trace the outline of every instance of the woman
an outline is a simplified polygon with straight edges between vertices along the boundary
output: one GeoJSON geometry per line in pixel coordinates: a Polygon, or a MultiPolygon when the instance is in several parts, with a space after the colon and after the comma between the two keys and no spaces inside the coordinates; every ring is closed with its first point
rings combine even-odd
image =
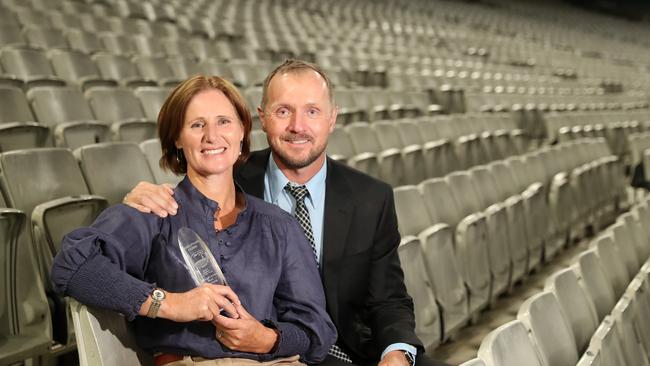
{"type": "MultiPolygon", "coordinates": [[[[134,320],[138,344],[156,355],[156,365],[190,365],[201,359],[241,358],[262,361],[297,355],[306,363],[316,363],[324,359],[336,336],[336,331],[325,310],[324,294],[311,248],[295,219],[280,209],[237,189],[233,179],[233,166],[246,159],[249,153],[251,118],[243,98],[230,83],[218,77],[196,76],[180,84],[171,94],[162,107],[158,119],[158,130],[163,152],[161,166],[185,177],[174,190],[174,196],[182,208],[176,216],[163,218],[143,213],[124,205],[113,206],[102,213],[91,227],[76,230],[65,237],[61,251],[54,260],[52,277],[56,290],[83,303],[122,312],[129,320],[134,320]],[[205,241],[222,269],[229,286],[209,285],[195,286],[184,264],[178,244],[177,232],[182,227],[190,227],[205,241]]],[[[285,359],[290,363],[299,357],[285,359]]]]}

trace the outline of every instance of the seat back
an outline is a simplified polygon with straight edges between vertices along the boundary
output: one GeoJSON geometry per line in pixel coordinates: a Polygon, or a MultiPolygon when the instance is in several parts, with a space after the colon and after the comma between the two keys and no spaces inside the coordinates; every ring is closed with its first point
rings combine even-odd
{"type": "Polygon", "coordinates": [[[94,116],[84,96],[80,90],[74,87],[63,87],[42,86],[31,88],[27,95],[31,102],[34,111],[40,123],[50,126],[66,122],[94,120],[94,116]]]}
{"type": "Polygon", "coordinates": [[[8,205],[25,212],[30,218],[35,207],[39,204],[57,198],[69,196],[87,195],[89,192],[77,163],[69,150],[62,148],[46,148],[44,149],[32,149],[7,152],[0,155],[0,164],[2,171],[1,183],[8,205]]]}
{"type": "Polygon", "coordinates": [[[154,178],[146,159],[139,147],[134,143],[121,142],[105,143],[84,146],[74,151],[76,155],[91,193],[105,197],[111,205],[122,202],[123,197],[140,181],[154,182],[154,178]]]}
{"type": "Polygon", "coordinates": [[[428,227],[432,225],[432,222],[428,215],[426,207],[423,202],[420,192],[416,186],[402,186],[394,189],[395,204],[398,220],[400,233],[404,236],[409,235],[417,235],[428,227]]]}
{"type": "Polygon", "coordinates": [[[36,121],[31,111],[25,95],[21,89],[9,86],[2,86],[0,89],[0,123],[13,122],[27,122],[36,121]]]}
{"type": "Polygon", "coordinates": [[[527,328],[538,351],[543,365],[550,366],[574,366],[578,360],[578,355],[573,333],[563,314],[559,303],[553,293],[549,292],[541,292],[524,301],[520,307],[517,317],[527,328]]]}
{"type": "Polygon", "coordinates": [[[650,363],[643,343],[639,337],[641,333],[640,327],[643,326],[640,317],[637,316],[638,310],[634,305],[635,298],[625,295],[617,303],[612,311],[611,315],[616,321],[616,330],[621,341],[621,346],[628,365],[648,366],[650,363]]]}
{"type": "Polygon", "coordinates": [[[90,89],[85,93],[91,108],[98,120],[106,122],[115,122],[133,119],[144,119],[145,115],[140,105],[140,103],[131,90],[123,88],[99,87],[90,89]]]}
{"type": "Polygon", "coordinates": [[[157,121],[160,110],[165,101],[172,91],[169,88],[161,87],[143,86],[135,89],[134,92],[135,96],[139,99],[141,106],[147,119],[153,121],[157,121]]]}
{"type": "Polygon", "coordinates": [[[183,176],[178,176],[167,170],[163,170],[160,165],[160,160],[162,156],[161,144],[159,139],[149,139],[139,144],[140,148],[144,154],[155,179],[155,183],[161,184],[165,183],[175,185],[181,180],[183,179],[183,176]]]}
{"type": "Polygon", "coordinates": [[[487,366],[543,366],[538,357],[537,352],[532,341],[528,336],[527,331],[523,323],[518,320],[514,320],[499,327],[488,334],[483,340],[478,351],[478,357],[483,360],[487,366]]]}
{"type": "Polygon", "coordinates": [[[604,273],[613,287],[615,297],[620,297],[623,293],[628,284],[630,277],[628,272],[622,259],[619,251],[615,244],[613,236],[608,233],[600,236],[594,241],[591,244],[596,250],[604,273]]]}
{"type": "Polygon", "coordinates": [[[601,355],[603,365],[627,365],[618,333],[616,331],[616,320],[608,315],[601,323],[592,337],[590,348],[598,348],[601,355]]]}
{"type": "Polygon", "coordinates": [[[107,310],[89,307],[72,300],[71,304],[73,321],[77,338],[77,345],[79,353],[79,361],[81,366],[138,365],[154,365],[152,356],[138,347],[129,325],[121,314],[107,310]]]}
{"type": "Polygon", "coordinates": [[[414,305],[414,312],[416,325],[415,330],[417,335],[422,342],[426,350],[433,350],[440,344],[442,335],[441,332],[442,326],[438,307],[436,303],[423,261],[422,247],[418,238],[410,236],[410,240],[405,238],[400,245],[398,252],[402,269],[404,273],[404,282],[409,295],[412,297],[414,305]]]}
{"type": "Polygon", "coordinates": [[[560,305],[562,311],[571,328],[579,354],[583,353],[587,348],[591,337],[598,325],[597,317],[594,303],[590,297],[585,293],[584,289],[580,287],[576,273],[570,267],[553,273],[546,281],[545,290],[553,293],[556,297],[560,305]]]}
{"type": "Polygon", "coordinates": [[[585,289],[587,294],[592,300],[595,306],[598,323],[608,314],[615,304],[615,296],[613,286],[604,273],[595,249],[591,249],[579,254],[577,261],[577,265],[574,269],[578,275],[580,285],[585,289]]]}
{"type": "Polygon", "coordinates": [[[453,232],[447,224],[436,224],[419,235],[426,270],[436,298],[442,311],[443,341],[453,336],[469,319],[468,296],[454,251],[453,232]]]}

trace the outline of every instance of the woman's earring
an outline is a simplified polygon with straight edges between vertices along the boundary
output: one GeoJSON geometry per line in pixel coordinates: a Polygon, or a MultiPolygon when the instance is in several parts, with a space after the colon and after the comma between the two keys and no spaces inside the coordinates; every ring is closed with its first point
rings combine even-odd
{"type": "Polygon", "coordinates": [[[243,141],[244,140],[240,141],[240,148],[239,155],[243,154],[242,153],[243,145],[243,141]]]}
{"type": "Polygon", "coordinates": [[[182,149],[178,149],[177,147],[176,154],[176,159],[179,164],[180,164],[183,157],[182,156],[182,149]]]}

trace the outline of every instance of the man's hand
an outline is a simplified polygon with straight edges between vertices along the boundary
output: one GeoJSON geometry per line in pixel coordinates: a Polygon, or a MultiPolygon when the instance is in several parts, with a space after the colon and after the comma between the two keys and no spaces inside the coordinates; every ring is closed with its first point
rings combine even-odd
{"type": "Polygon", "coordinates": [[[167,217],[167,215],[175,215],[179,206],[173,198],[173,190],[170,185],[166,184],[158,185],[142,181],[135,186],[123,199],[123,203],[145,213],[150,213],[152,212],[160,217],[167,217]]]}
{"type": "Polygon", "coordinates": [[[380,362],[377,366],[409,366],[409,363],[406,358],[404,351],[398,350],[388,352],[380,362]]]}
{"type": "Polygon", "coordinates": [[[239,304],[235,304],[236,311],[240,315],[239,319],[234,319],[222,316],[216,317],[213,321],[217,329],[216,334],[217,340],[230,349],[243,352],[260,353],[269,353],[273,348],[278,336],[275,330],[266,327],[253,317],[239,304]]]}
{"type": "Polygon", "coordinates": [[[223,317],[220,313],[222,309],[228,313],[230,317],[235,318],[240,317],[236,307],[240,305],[240,301],[237,296],[230,287],[210,284],[204,284],[185,293],[167,293],[164,301],[162,301],[158,316],[178,322],[186,322],[198,320],[207,321],[211,321],[218,317],[223,317]]]}

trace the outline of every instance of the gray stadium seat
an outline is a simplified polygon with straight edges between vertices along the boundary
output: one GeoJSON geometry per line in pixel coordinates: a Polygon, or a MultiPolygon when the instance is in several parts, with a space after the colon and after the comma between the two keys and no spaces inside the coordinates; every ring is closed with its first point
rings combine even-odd
{"type": "Polygon", "coordinates": [[[123,198],[135,185],[141,181],[151,182],[155,181],[144,154],[136,144],[127,142],[112,142],[85,146],[75,150],[75,155],[79,161],[84,176],[91,192],[106,198],[111,205],[122,202],[123,198]]]}
{"type": "Polygon", "coordinates": [[[265,132],[261,130],[255,130],[251,131],[251,151],[260,150],[267,148],[269,146],[268,143],[267,137],[265,132]]]}
{"type": "Polygon", "coordinates": [[[606,229],[612,234],[616,246],[620,255],[620,257],[628,273],[628,278],[631,278],[635,276],[640,268],[642,263],[639,263],[642,259],[636,251],[635,244],[632,237],[632,232],[633,228],[629,227],[624,223],[620,221],[606,229]]]}
{"type": "Polygon", "coordinates": [[[601,264],[595,249],[591,249],[579,254],[576,265],[575,270],[579,277],[579,282],[594,303],[598,322],[600,322],[611,310],[615,304],[616,299],[614,293],[613,286],[603,271],[601,264]]]}
{"type": "Polygon", "coordinates": [[[486,219],[487,227],[486,239],[488,246],[489,261],[492,278],[491,301],[495,300],[497,296],[509,289],[510,281],[511,261],[508,240],[508,219],[505,205],[501,201],[498,195],[498,191],[497,184],[490,170],[485,166],[479,166],[468,171],[472,176],[472,182],[480,200],[482,209],[486,219]]]}
{"type": "Polygon", "coordinates": [[[543,366],[537,355],[537,351],[532,341],[528,336],[526,329],[521,321],[514,320],[499,327],[488,334],[483,340],[478,351],[478,357],[483,360],[487,366],[543,366]]]}
{"type": "Polygon", "coordinates": [[[182,78],[174,74],[171,68],[164,57],[142,56],[137,56],[132,59],[138,69],[139,73],[147,79],[156,81],[161,86],[167,86],[174,87],[182,81],[182,78]]]}
{"type": "Polygon", "coordinates": [[[432,285],[428,279],[423,260],[422,247],[418,238],[414,236],[404,236],[400,245],[398,251],[404,275],[404,281],[409,295],[413,298],[416,327],[416,334],[423,343],[425,350],[431,351],[439,345],[442,336],[441,332],[442,326],[438,307],[435,300],[432,290],[432,285]]]}
{"type": "MultiPolygon", "coordinates": [[[[16,287],[18,283],[16,268],[17,261],[18,241],[19,234],[25,224],[25,214],[19,210],[8,208],[0,208],[0,270],[3,275],[3,281],[0,287],[0,364],[12,364],[30,358],[36,357],[49,351],[50,338],[43,335],[26,335],[20,332],[17,316],[17,307],[24,305],[16,297],[16,287]]],[[[30,263],[21,262],[19,266],[29,267],[30,263]]]]}
{"type": "Polygon", "coordinates": [[[616,330],[616,319],[608,316],[603,320],[594,334],[591,340],[590,348],[598,349],[602,359],[601,363],[604,365],[627,365],[621,344],[621,340],[616,330]]]}
{"type": "Polygon", "coordinates": [[[555,295],[568,322],[571,328],[577,348],[578,354],[582,354],[588,347],[590,338],[595,331],[598,325],[598,320],[594,304],[591,298],[579,284],[577,274],[570,268],[566,268],[552,274],[546,281],[545,286],[545,290],[551,292],[555,295]]]}
{"type": "Polygon", "coordinates": [[[74,148],[84,145],[109,140],[109,127],[107,123],[95,120],[86,100],[78,88],[70,87],[51,87],[43,86],[30,89],[27,95],[39,122],[52,128],[55,141],[57,146],[74,148]]]}
{"type": "Polygon", "coordinates": [[[96,86],[117,86],[117,81],[100,77],[100,73],[92,59],[87,55],[77,51],[65,50],[50,50],[49,55],[53,68],[58,76],[66,81],[67,84],[77,86],[86,89],[96,86]]]}
{"type": "Polygon", "coordinates": [[[15,25],[11,25],[3,22],[2,26],[0,26],[0,47],[15,46],[27,46],[27,40],[23,37],[20,26],[15,25]]]}
{"type": "Polygon", "coordinates": [[[86,91],[85,95],[93,112],[97,119],[111,124],[112,135],[114,140],[140,142],[155,137],[156,123],[146,119],[143,111],[138,100],[131,90],[123,88],[97,87],[86,91]]]}
{"type": "Polygon", "coordinates": [[[628,284],[631,279],[629,275],[613,237],[611,234],[606,233],[601,235],[591,243],[591,247],[595,248],[604,273],[613,287],[615,297],[620,297],[623,293],[628,284]]]}
{"type": "Polygon", "coordinates": [[[167,58],[167,62],[171,68],[173,76],[178,79],[183,80],[188,78],[192,76],[201,74],[201,70],[197,61],[186,55],[191,55],[191,51],[187,53],[182,53],[177,56],[172,56],[167,58]]]}
{"type": "Polygon", "coordinates": [[[521,321],[529,331],[532,340],[539,352],[540,360],[542,365],[551,366],[574,366],[578,360],[577,348],[574,340],[574,336],[557,299],[552,292],[541,292],[524,301],[520,307],[516,318],[521,321]]]}
{"type": "MultiPolygon", "coordinates": [[[[77,227],[90,225],[98,214],[106,207],[106,202],[103,198],[89,195],[88,189],[74,157],[68,149],[56,148],[10,151],[0,155],[1,175],[0,185],[9,205],[22,211],[30,218],[31,223],[21,234],[21,247],[18,259],[20,263],[30,263],[29,255],[38,263],[39,272],[37,278],[19,278],[17,290],[31,292],[33,305],[20,307],[21,322],[28,324],[69,348],[74,346],[71,320],[68,313],[67,303],[60,297],[53,295],[48,296],[54,307],[52,316],[54,327],[43,322],[50,322],[50,313],[46,314],[48,305],[37,302],[33,293],[40,290],[51,293],[52,287],[49,277],[49,271],[54,256],[58,251],[63,236],[77,227]],[[35,253],[31,253],[32,239],[35,253]]],[[[23,276],[27,276],[26,270],[21,268],[23,276]]],[[[25,299],[19,294],[17,299],[25,299]]]]}
{"type": "Polygon", "coordinates": [[[73,321],[78,340],[79,362],[81,366],[139,365],[152,366],[153,362],[152,356],[138,347],[129,323],[118,313],[103,309],[91,308],[72,300],[71,305],[73,321]]]}
{"type": "Polygon", "coordinates": [[[66,49],[68,46],[66,39],[63,34],[59,29],[39,26],[31,25],[24,28],[23,33],[28,42],[31,47],[37,48],[45,50],[59,48],[66,49]]]}
{"type": "MultiPolygon", "coordinates": [[[[162,57],[166,54],[162,43],[156,38],[143,34],[133,34],[131,37],[131,41],[134,45],[135,55],[147,57],[162,57]]],[[[148,25],[148,22],[143,23],[148,25]]]]}
{"type": "Polygon", "coordinates": [[[490,299],[491,281],[491,275],[487,237],[487,222],[480,206],[480,201],[470,174],[466,172],[454,172],[445,177],[454,199],[458,205],[460,212],[459,220],[449,224],[455,228],[455,249],[459,264],[469,292],[470,310],[472,316],[477,315],[479,311],[488,305],[490,299]]]}
{"type": "Polygon", "coordinates": [[[85,31],[81,29],[69,29],[64,32],[64,34],[71,49],[90,55],[98,52],[105,51],[101,42],[97,35],[94,33],[85,31]]]}
{"type": "Polygon", "coordinates": [[[508,166],[503,161],[499,161],[488,164],[488,167],[497,183],[498,195],[505,207],[508,223],[507,227],[509,251],[512,265],[511,280],[511,286],[526,275],[528,260],[528,249],[525,242],[526,238],[525,223],[526,217],[524,200],[519,192],[514,191],[510,183],[508,166]]]}
{"type": "Polygon", "coordinates": [[[355,154],[353,150],[352,143],[348,134],[341,126],[336,126],[330,135],[327,146],[326,151],[329,157],[335,160],[340,161],[346,161],[355,154]]]}
{"type": "Polygon", "coordinates": [[[183,179],[183,176],[178,176],[167,170],[163,170],[160,166],[160,159],[162,155],[160,140],[156,139],[149,139],[151,140],[146,140],[140,143],[140,148],[144,154],[157,184],[161,184],[165,183],[175,185],[183,179]]]}
{"type": "Polygon", "coordinates": [[[423,247],[421,251],[424,255],[424,263],[430,284],[442,312],[443,340],[450,338],[468,321],[468,299],[454,251],[453,232],[447,224],[439,224],[433,225],[419,191],[415,186],[403,186],[394,189],[395,203],[398,219],[400,232],[405,241],[411,241],[415,235],[423,247]]]}
{"type": "Polygon", "coordinates": [[[379,178],[394,187],[400,186],[405,183],[405,177],[404,167],[402,159],[401,150],[395,148],[383,149],[382,148],[375,132],[367,123],[356,122],[343,127],[349,136],[356,154],[371,153],[377,157],[380,169],[379,174],[379,178]]]}
{"type": "Polygon", "coordinates": [[[646,235],[644,227],[644,221],[641,220],[642,211],[647,211],[647,206],[643,205],[635,206],[632,211],[623,214],[616,220],[624,223],[628,230],[627,232],[634,246],[636,253],[641,264],[650,257],[650,241],[646,235]]]}
{"type": "Polygon", "coordinates": [[[611,316],[616,320],[616,326],[624,357],[627,361],[627,365],[649,366],[650,362],[643,343],[639,337],[641,333],[640,328],[643,324],[637,314],[637,310],[632,302],[635,300],[624,295],[617,303],[612,311],[611,316]]]}
{"type": "Polygon", "coordinates": [[[436,224],[419,235],[429,280],[434,291],[434,295],[442,312],[443,336],[443,341],[450,339],[469,319],[467,295],[455,256],[453,245],[453,233],[447,224],[436,224]]]}
{"type": "Polygon", "coordinates": [[[153,80],[147,80],[139,74],[138,70],[128,57],[120,55],[115,55],[107,53],[99,53],[92,56],[95,63],[96,63],[102,77],[107,79],[116,80],[122,86],[134,87],[143,86],[157,86],[157,83],[153,80]]]}
{"type": "Polygon", "coordinates": [[[44,51],[25,47],[21,48],[13,47],[11,48],[7,47],[0,50],[0,60],[5,71],[9,72],[25,82],[28,87],[39,86],[39,85],[62,86],[66,84],[63,80],[56,76],[44,51]]]}
{"type": "Polygon", "coordinates": [[[104,32],[99,34],[99,37],[102,42],[103,46],[106,50],[112,54],[130,57],[137,53],[129,35],[119,34],[111,32],[104,32]]]}
{"type": "Polygon", "coordinates": [[[145,115],[145,118],[152,121],[157,121],[160,110],[165,101],[171,92],[171,88],[147,86],[142,86],[134,89],[134,94],[139,100],[145,115]]]}
{"type": "Polygon", "coordinates": [[[375,132],[381,146],[382,150],[397,149],[401,151],[402,161],[404,176],[403,182],[406,184],[418,184],[426,178],[427,171],[421,146],[413,144],[406,146],[402,141],[399,132],[399,125],[389,121],[379,121],[370,125],[375,132]]]}
{"type": "Polygon", "coordinates": [[[6,86],[0,88],[0,151],[7,151],[19,149],[45,146],[51,144],[50,139],[50,132],[48,128],[36,122],[23,91],[15,87],[6,86]]]}

